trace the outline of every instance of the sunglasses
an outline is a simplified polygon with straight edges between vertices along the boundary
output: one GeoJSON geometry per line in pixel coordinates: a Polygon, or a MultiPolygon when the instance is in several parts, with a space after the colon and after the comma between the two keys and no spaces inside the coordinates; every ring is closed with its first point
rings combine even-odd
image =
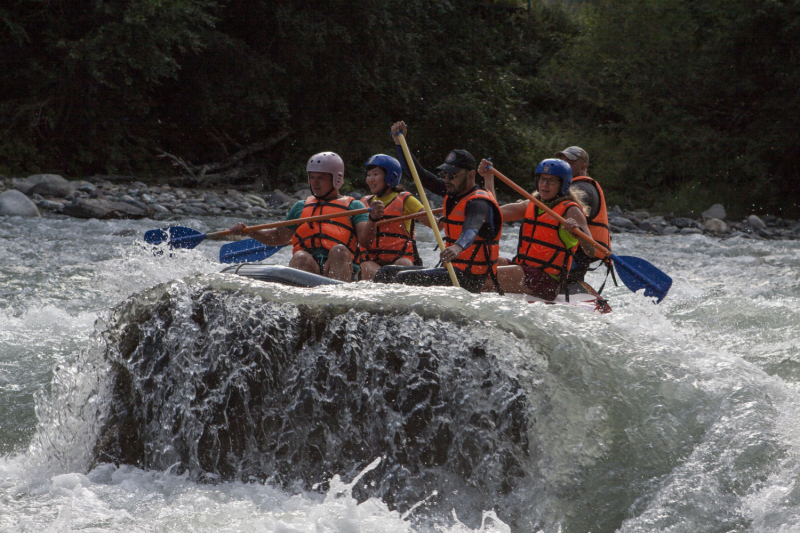
{"type": "Polygon", "coordinates": [[[443,172],[443,171],[438,174],[438,177],[444,180],[448,180],[451,181],[455,179],[456,177],[465,172],[467,171],[465,169],[454,174],[452,173],[443,172]]]}
{"type": "Polygon", "coordinates": [[[538,183],[555,186],[559,185],[561,181],[561,179],[556,177],[554,178],[547,178],[539,177],[538,179],[538,183]]]}

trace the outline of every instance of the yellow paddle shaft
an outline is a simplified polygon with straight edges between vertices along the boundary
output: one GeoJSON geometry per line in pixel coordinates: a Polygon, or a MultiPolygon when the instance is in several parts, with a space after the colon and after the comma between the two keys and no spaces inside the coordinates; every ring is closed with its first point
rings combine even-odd
{"type": "MultiPolygon", "coordinates": [[[[445,250],[445,246],[437,225],[434,215],[428,201],[423,187],[404,137],[401,132],[396,135],[399,140],[406,160],[428,217],[429,222],[441,251],[445,250]]],[[[445,264],[451,279],[453,286],[460,287],[454,270],[451,263],[445,263],[445,264]]]]}

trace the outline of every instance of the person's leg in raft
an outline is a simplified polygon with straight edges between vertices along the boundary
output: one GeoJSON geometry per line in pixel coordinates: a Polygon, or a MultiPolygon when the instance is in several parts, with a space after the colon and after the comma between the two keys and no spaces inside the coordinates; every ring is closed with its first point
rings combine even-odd
{"type": "MultiPolygon", "coordinates": [[[[498,261],[497,275],[498,283],[504,292],[513,293],[527,293],[524,273],[518,265],[513,264],[510,266],[501,266],[498,261]]],[[[491,276],[487,276],[484,288],[485,291],[494,291],[494,284],[491,276]]]]}
{"type": "MultiPolygon", "coordinates": [[[[513,293],[520,293],[529,294],[550,301],[554,300],[559,295],[559,283],[545,272],[537,268],[531,266],[509,265],[511,266],[498,267],[497,272],[498,281],[504,292],[513,293]]],[[[492,288],[491,280],[487,280],[487,285],[492,288]]]]}
{"type": "MultiPolygon", "coordinates": [[[[498,257],[497,265],[498,269],[498,273],[500,267],[505,267],[513,264],[511,260],[503,257],[498,257]]],[[[488,292],[489,291],[494,291],[494,284],[491,276],[487,276],[483,290],[488,292]]],[[[505,293],[505,285],[501,281],[500,284],[502,286],[505,293]]],[[[521,292],[519,291],[513,290],[508,292],[521,292]]]]}
{"type": "MultiPolygon", "coordinates": [[[[361,280],[373,281],[377,273],[382,267],[377,262],[371,261],[365,261],[361,263],[361,280]]],[[[407,267],[413,267],[412,261],[406,258],[400,258],[394,262],[392,266],[407,267]]],[[[388,281],[381,281],[385,283],[388,281]]]]}
{"type": "Polygon", "coordinates": [[[379,264],[373,261],[363,261],[360,263],[361,271],[361,280],[366,281],[371,281],[374,279],[377,272],[381,268],[379,264]]]}
{"type": "Polygon", "coordinates": [[[353,264],[352,266],[353,256],[349,249],[343,245],[339,244],[332,247],[329,251],[327,260],[323,266],[323,275],[329,278],[341,281],[349,282],[352,278],[353,264]]]}
{"type": "Polygon", "coordinates": [[[289,266],[296,269],[318,275],[321,273],[320,266],[316,259],[308,252],[302,250],[295,253],[290,261],[289,266]]]}

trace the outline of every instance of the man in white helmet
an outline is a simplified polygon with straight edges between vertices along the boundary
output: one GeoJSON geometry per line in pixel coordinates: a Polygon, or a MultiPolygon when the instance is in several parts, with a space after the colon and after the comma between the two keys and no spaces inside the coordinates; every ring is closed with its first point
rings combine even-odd
{"type": "MultiPolygon", "coordinates": [[[[293,256],[288,266],[342,281],[351,281],[354,261],[358,244],[365,249],[369,248],[375,235],[375,224],[383,215],[383,203],[373,201],[371,213],[335,218],[320,222],[306,223],[250,233],[249,236],[268,246],[280,246],[293,242],[293,256]]],[[[340,156],[331,152],[322,152],[311,157],[307,164],[308,185],[313,195],[304,200],[298,201],[287,214],[286,220],[295,220],[325,214],[364,209],[363,203],[348,196],[341,196],[339,190],[344,182],[344,163],[340,156]]],[[[234,235],[240,235],[245,223],[238,223],[229,229],[234,235]]]]}

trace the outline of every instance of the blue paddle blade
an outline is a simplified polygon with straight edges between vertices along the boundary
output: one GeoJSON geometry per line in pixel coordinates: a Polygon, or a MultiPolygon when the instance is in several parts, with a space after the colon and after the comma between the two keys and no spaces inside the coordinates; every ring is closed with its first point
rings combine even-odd
{"type": "Polygon", "coordinates": [[[271,246],[265,245],[253,239],[248,239],[223,245],[220,250],[220,257],[219,259],[221,263],[241,263],[261,261],[271,256],[284,246],[271,246]]]}
{"type": "Polygon", "coordinates": [[[631,256],[617,256],[612,254],[611,257],[617,273],[625,285],[633,292],[644,289],[644,295],[648,297],[656,297],[659,304],[666,295],[672,284],[672,278],[647,261],[643,259],[631,256]]]}
{"type": "Polygon", "coordinates": [[[190,228],[177,226],[173,227],[150,230],[145,233],[144,238],[145,242],[150,244],[157,245],[167,241],[171,249],[177,248],[190,249],[195,247],[206,238],[206,235],[190,228]]]}

